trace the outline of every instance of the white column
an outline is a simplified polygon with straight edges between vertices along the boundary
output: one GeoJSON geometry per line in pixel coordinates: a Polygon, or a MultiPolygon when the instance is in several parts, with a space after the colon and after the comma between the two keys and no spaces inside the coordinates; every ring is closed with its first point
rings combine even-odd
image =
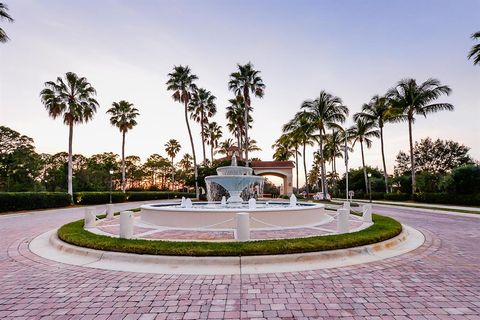
{"type": "Polygon", "coordinates": [[[362,209],[363,213],[363,222],[370,223],[372,222],[372,205],[370,204],[365,204],[362,209]]]}
{"type": "Polygon", "coordinates": [[[241,213],[237,213],[236,216],[236,240],[239,241],[248,241],[250,238],[250,226],[249,213],[247,212],[243,212],[241,213]]]}
{"type": "Polygon", "coordinates": [[[337,233],[341,234],[342,233],[348,233],[349,231],[348,221],[349,215],[349,210],[341,208],[342,209],[337,209],[337,233]]]}
{"type": "Polygon", "coordinates": [[[129,239],[133,237],[133,222],[134,216],[132,211],[124,211],[120,213],[120,235],[119,233],[120,238],[122,238],[129,239]]]}
{"type": "Polygon", "coordinates": [[[347,202],[343,202],[343,208],[348,210],[349,212],[349,214],[351,209],[350,204],[350,202],[346,201],[347,202]]]}
{"type": "Polygon", "coordinates": [[[114,209],[113,204],[107,204],[106,207],[106,219],[113,219],[114,215],[114,209]]]}
{"type": "Polygon", "coordinates": [[[96,220],[95,209],[93,208],[86,208],[85,212],[84,227],[85,228],[94,228],[96,225],[96,220]]]}

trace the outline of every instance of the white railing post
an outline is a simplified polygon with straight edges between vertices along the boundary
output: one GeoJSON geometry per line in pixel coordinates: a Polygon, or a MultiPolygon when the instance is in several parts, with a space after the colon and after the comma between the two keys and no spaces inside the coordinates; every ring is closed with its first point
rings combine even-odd
{"type": "Polygon", "coordinates": [[[94,228],[96,225],[96,220],[95,209],[93,208],[86,208],[85,213],[84,224],[84,228],[94,228]]]}
{"type": "Polygon", "coordinates": [[[239,241],[246,241],[250,240],[250,220],[249,213],[247,212],[243,212],[241,213],[237,213],[236,216],[236,240],[239,241]]]}
{"type": "Polygon", "coordinates": [[[129,239],[133,237],[133,226],[134,228],[133,222],[134,216],[132,211],[124,211],[120,213],[120,235],[119,233],[120,238],[122,238],[129,239]]]}
{"type": "Polygon", "coordinates": [[[337,233],[341,234],[342,233],[348,233],[349,231],[348,221],[349,215],[349,210],[342,208],[338,209],[337,210],[337,233]]]}
{"type": "Polygon", "coordinates": [[[363,213],[363,222],[370,223],[372,222],[372,206],[369,204],[365,204],[362,209],[363,213]]]}
{"type": "Polygon", "coordinates": [[[106,207],[106,219],[113,219],[114,215],[114,209],[113,204],[107,204],[106,207]]]}

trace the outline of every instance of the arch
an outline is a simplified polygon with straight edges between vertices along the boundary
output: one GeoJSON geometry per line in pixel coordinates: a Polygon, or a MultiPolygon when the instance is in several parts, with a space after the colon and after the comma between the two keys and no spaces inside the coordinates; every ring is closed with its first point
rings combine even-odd
{"type": "Polygon", "coordinates": [[[270,175],[278,177],[283,179],[283,190],[281,190],[281,194],[290,196],[293,192],[293,184],[292,186],[293,174],[292,170],[294,167],[293,162],[289,161],[252,161],[252,168],[255,174],[261,176],[270,175]]]}

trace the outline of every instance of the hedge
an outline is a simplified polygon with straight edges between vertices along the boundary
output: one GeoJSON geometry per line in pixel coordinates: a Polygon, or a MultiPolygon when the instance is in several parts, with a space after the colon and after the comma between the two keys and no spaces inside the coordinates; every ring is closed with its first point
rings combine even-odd
{"type": "Polygon", "coordinates": [[[384,194],[384,198],[385,200],[396,201],[406,201],[411,199],[411,195],[407,193],[388,193],[384,194]]]}
{"type": "Polygon", "coordinates": [[[189,198],[195,198],[196,194],[195,193],[177,192],[155,192],[152,191],[148,192],[128,192],[128,201],[142,201],[149,200],[172,199],[176,199],[184,197],[189,198]]]}
{"type": "Polygon", "coordinates": [[[69,206],[71,203],[71,199],[69,193],[55,192],[0,192],[0,212],[27,210],[53,208],[69,206]]]}
{"type": "Polygon", "coordinates": [[[480,205],[480,194],[467,194],[463,195],[443,193],[415,193],[413,198],[415,201],[429,203],[443,204],[466,205],[476,206],[480,205]]]}
{"type": "MultiPolygon", "coordinates": [[[[112,192],[112,202],[116,203],[128,201],[143,201],[150,200],[173,199],[177,199],[183,197],[192,198],[196,198],[194,193],[177,192],[159,191],[146,191],[144,192],[129,192],[125,193],[119,192],[112,192]]],[[[83,205],[90,204],[101,204],[108,203],[110,198],[110,192],[79,192],[74,194],[75,203],[83,205]]]]}

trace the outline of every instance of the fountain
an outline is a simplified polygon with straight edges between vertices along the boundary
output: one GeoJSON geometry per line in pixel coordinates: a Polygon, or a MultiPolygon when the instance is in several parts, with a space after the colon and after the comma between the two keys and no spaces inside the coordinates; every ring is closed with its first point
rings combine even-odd
{"type": "Polygon", "coordinates": [[[229,196],[226,202],[229,207],[241,207],[242,203],[249,200],[251,198],[256,198],[259,194],[263,193],[263,188],[264,178],[260,176],[252,176],[252,168],[246,167],[241,167],[237,165],[236,154],[232,155],[231,165],[217,168],[217,175],[213,176],[207,176],[205,179],[207,190],[208,202],[219,201],[224,192],[221,191],[225,190],[229,196]],[[243,193],[244,198],[240,197],[243,193]]]}

